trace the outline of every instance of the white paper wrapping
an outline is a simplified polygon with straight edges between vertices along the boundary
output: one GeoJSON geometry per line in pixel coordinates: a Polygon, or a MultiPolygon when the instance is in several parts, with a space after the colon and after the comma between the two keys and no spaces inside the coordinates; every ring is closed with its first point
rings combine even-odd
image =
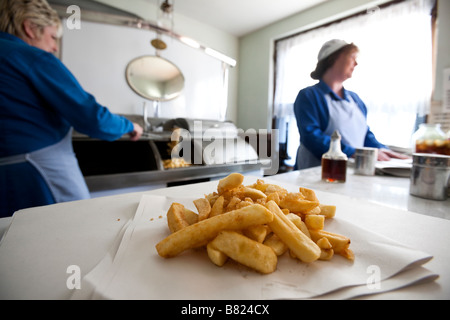
{"type": "MultiPolygon", "coordinates": [[[[186,197],[175,197],[156,195],[143,195],[134,218],[123,229],[111,251],[83,280],[81,289],[74,294],[73,299],[193,299],[211,300],[282,299],[306,299],[317,298],[344,299],[396,289],[419,282],[435,280],[438,276],[421,266],[432,258],[429,254],[410,248],[364,229],[339,217],[339,212],[343,210],[351,210],[359,212],[364,208],[356,208],[346,205],[345,201],[334,203],[338,208],[336,218],[326,220],[325,230],[345,235],[351,239],[350,247],[356,255],[353,262],[335,254],[331,261],[317,261],[307,264],[291,258],[288,253],[278,258],[277,270],[271,274],[263,275],[230,260],[222,267],[218,267],[210,262],[204,249],[187,250],[175,258],[164,259],[157,254],[155,245],[169,234],[166,215],[171,203],[176,201],[195,211],[192,200],[203,196],[205,190],[214,191],[218,182],[203,184],[203,189],[197,193],[192,187],[186,186],[186,197]]],[[[291,191],[297,191],[296,186],[282,186],[291,191]]],[[[323,204],[327,202],[319,198],[323,204]]]]}

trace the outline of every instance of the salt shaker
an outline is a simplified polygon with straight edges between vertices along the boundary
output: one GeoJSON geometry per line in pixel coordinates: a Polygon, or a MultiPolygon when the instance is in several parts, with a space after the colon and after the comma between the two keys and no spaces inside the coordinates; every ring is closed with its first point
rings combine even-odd
{"type": "Polygon", "coordinates": [[[435,154],[415,153],[413,156],[413,163],[410,180],[410,194],[416,196],[433,200],[447,200],[448,192],[450,181],[450,156],[435,154]]]}
{"type": "Polygon", "coordinates": [[[362,147],[364,148],[356,148],[355,153],[355,174],[360,175],[365,175],[370,176],[375,175],[377,158],[378,154],[378,148],[362,147]]]}

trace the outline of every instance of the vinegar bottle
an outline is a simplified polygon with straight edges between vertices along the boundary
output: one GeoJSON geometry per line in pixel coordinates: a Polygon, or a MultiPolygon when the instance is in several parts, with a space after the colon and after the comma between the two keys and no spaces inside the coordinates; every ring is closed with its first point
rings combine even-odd
{"type": "Polygon", "coordinates": [[[341,137],[338,131],[336,130],[331,137],[330,146],[329,150],[323,155],[321,160],[322,170],[322,180],[335,183],[340,182],[346,182],[346,176],[347,162],[348,158],[346,154],[342,152],[341,147],[341,137]]]}

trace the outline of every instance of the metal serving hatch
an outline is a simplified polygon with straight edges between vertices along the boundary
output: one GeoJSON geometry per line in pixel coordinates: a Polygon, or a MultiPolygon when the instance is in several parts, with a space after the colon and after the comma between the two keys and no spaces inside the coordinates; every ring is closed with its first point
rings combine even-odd
{"type": "MultiPolygon", "coordinates": [[[[233,123],[205,120],[148,118],[154,128],[160,129],[155,131],[145,133],[139,141],[133,142],[126,136],[116,141],[110,142],[93,139],[75,132],[73,136],[73,147],[87,184],[91,192],[134,187],[166,184],[171,185],[181,184],[199,181],[207,181],[225,176],[233,172],[248,173],[262,175],[262,165],[259,160],[256,148],[239,135],[239,131],[233,123]]],[[[125,116],[131,120],[138,123],[143,121],[142,117],[132,116],[125,116]]]]}

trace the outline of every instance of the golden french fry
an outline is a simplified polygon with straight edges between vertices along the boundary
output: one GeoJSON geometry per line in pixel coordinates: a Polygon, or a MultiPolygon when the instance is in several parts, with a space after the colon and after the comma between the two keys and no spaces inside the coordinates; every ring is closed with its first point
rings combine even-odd
{"type": "Polygon", "coordinates": [[[236,232],[226,230],[219,233],[215,239],[210,243],[213,247],[222,252],[227,256],[236,261],[261,273],[266,274],[274,272],[276,270],[277,262],[277,257],[275,253],[271,248],[249,238],[236,232]]]}
{"type": "Polygon", "coordinates": [[[262,243],[266,237],[268,233],[268,227],[265,225],[254,225],[256,226],[251,226],[248,228],[244,230],[244,235],[251,239],[256,241],[260,243],[262,243]]]}
{"type": "Polygon", "coordinates": [[[308,229],[322,230],[324,227],[325,216],[321,215],[306,215],[305,217],[305,221],[304,221],[308,229]]]}
{"type": "Polygon", "coordinates": [[[289,249],[289,256],[293,259],[297,259],[297,258],[293,252],[293,251],[289,249]]]}
{"type": "Polygon", "coordinates": [[[211,209],[210,216],[211,217],[213,217],[219,215],[223,213],[224,199],[224,197],[223,196],[219,196],[214,203],[211,209]]]}
{"type": "Polygon", "coordinates": [[[280,256],[285,253],[288,249],[287,245],[274,233],[273,233],[262,243],[265,245],[269,247],[274,251],[277,256],[280,256]]]}
{"type": "Polygon", "coordinates": [[[156,245],[156,249],[159,255],[166,258],[175,256],[188,249],[204,245],[209,241],[216,237],[219,232],[223,230],[238,230],[247,228],[253,225],[270,223],[273,219],[273,215],[268,209],[261,205],[256,204],[222,214],[215,216],[184,228],[176,232],[171,234],[156,245]]]}
{"type": "Polygon", "coordinates": [[[238,197],[237,196],[233,196],[229,201],[227,205],[225,210],[227,211],[231,211],[237,208],[237,206],[242,200],[238,197]]]}
{"type": "Polygon", "coordinates": [[[312,262],[316,260],[320,257],[320,248],[307,236],[296,227],[284,214],[274,201],[270,201],[265,205],[273,214],[273,221],[268,223],[273,232],[278,235],[278,236],[301,261],[308,262],[312,262]]]}
{"type": "Polygon", "coordinates": [[[280,201],[280,198],[279,193],[275,192],[268,194],[266,199],[267,201],[267,202],[272,200],[273,201],[279,205],[280,201]]]}
{"type": "Polygon", "coordinates": [[[319,205],[312,209],[306,212],[303,213],[306,215],[320,215],[321,213],[320,203],[319,205]]]}
{"type": "Polygon", "coordinates": [[[189,223],[186,221],[185,216],[185,206],[179,203],[172,203],[172,204],[167,213],[167,220],[169,229],[172,233],[189,226],[189,223]]]}
{"type": "Polygon", "coordinates": [[[236,206],[236,208],[241,208],[246,206],[253,205],[254,203],[250,198],[246,198],[246,200],[239,202],[236,206]]]}
{"type": "Polygon", "coordinates": [[[268,196],[261,191],[260,190],[248,187],[244,187],[243,192],[244,197],[248,197],[255,201],[262,198],[266,198],[268,196]]]}
{"type": "Polygon", "coordinates": [[[332,249],[332,246],[328,239],[325,237],[321,238],[315,243],[322,249],[332,249]]]}
{"type": "Polygon", "coordinates": [[[324,238],[320,238],[316,243],[320,248],[321,250],[321,254],[319,260],[331,260],[331,259],[334,255],[334,251],[331,244],[327,238],[323,237],[324,238]]]}
{"type": "Polygon", "coordinates": [[[219,181],[217,191],[218,189],[219,194],[224,193],[222,192],[226,191],[239,187],[242,183],[244,179],[243,175],[239,173],[233,173],[220,180],[219,181]]]}
{"type": "Polygon", "coordinates": [[[336,253],[338,254],[349,260],[354,261],[355,259],[355,254],[348,246],[342,250],[336,253]]]}
{"type": "Polygon", "coordinates": [[[288,199],[297,200],[307,200],[303,194],[299,192],[288,192],[284,198],[288,199]]]}
{"type": "Polygon", "coordinates": [[[308,238],[311,238],[309,231],[306,225],[298,215],[292,213],[288,213],[286,216],[287,218],[293,222],[295,226],[301,230],[308,238]]]}
{"type": "Polygon", "coordinates": [[[210,203],[211,207],[212,206],[219,196],[216,192],[212,192],[214,193],[207,194],[205,197],[210,203]]]}
{"type": "Polygon", "coordinates": [[[320,214],[325,216],[327,218],[332,218],[335,216],[336,210],[336,206],[333,205],[319,204],[320,210],[321,208],[320,214]]]}
{"type": "Polygon", "coordinates": [[[354,252],[350,249],[348,247],[339,252],[340,255],[348,259],[349,260],[354,261],[355,257],[354,252]]]}
{"type": "Polygon", "coordinates": [[[264,183],[265,182],[261,179],[258,179],[256,183],[253,184],[248,186],[249,187],[260,190],[260,191],[265,192],[266,188],[267,188],[268,184],[264,183]]]}
{"type": "Polygon", "coordinates": [[[334,255],[334,250],[332,249],[321,249],[321,253],[319,259],[320,260],[331,260],[331,259],[334,255]]]}
{"type": "Polygon", "coordinates": [[[222,252],[213,247],[212,243],[210,242],[209,242],[206,247],[207,249],[207,253],[209,258],[215,265],[220,266],[220,267],[224,265],[228,258],[228,256],[222,252]]]}
{"type": "Polygon", "coordinates": [[[282,198],[288,194],[287,190],[284,188],[280,186],[273,184],[268,184],[265,189],[264,191],[266,194],[270,194],[275,192],[278,193],[280,198],[282,198]]]}
{"type": "Polygon", "coordinates": [[[289,192],[281,186],[266,183],[259,178],[255,184],[247,186],[242,185],[244,178],[240,173],[234,173],[219,181],[217,191],[205,195],[205,197],[194,201],[198,214],[177,203],[173,203],[169,209],[167,215],[169,229],[172,233],[156,245],[156,250],[161,257],[167,258],[175,256],[187,249],[205,246],[209,259],[218,266],[222,266],[231,258],[261,273],[270,273],[276,269],[278,256],[282,255],[289,249],[289,256],[308,263],[317,260],[331,260],[335,253],[353,261],[355,257],[354,253],[349,247],[351,241],[348,237],[323,230],[325,219],[335,217],[336,206],[321,204],[314,191],[300,186],[299,192],[289,192]]]}
{"type": "Polygon", "coordinates": [[[289,209],[290,212],[299,213],[305,213],[319,206],[319,202],[306,200],[301,198],[298,194],[288,193],[285,197],[281,199],[279,204],[280,208],[285,209],[289,209]]]}
{"type": "Polygon", "coordinates": [[[315,202],[319,202],[319,201],[315,193],[312,189],[305,188],[300,186],[299,191],[305,198],[305,200],[307,200],[315,202]]]}
{"type": "Polygon", "coordinates": [[[326,237],[331,244],[335,253],[340,253],[350,245],[350,240],[348,237],[338,234],[330,232],[323,230],[315,230],[311,229],[310,232],[312,240],[316,242],[321,238],[326,237]]]}
{"type": "Polygon", "coordinates": [[[199,216],[198,218],[198,214],[191,210],[187,208],[185,208],[184,215],[184,217],[188,224],[190,225],[198,222],[199,216]]]}
{"type": "Polygon", "coordinates": [[[284,215],[291,221],[299,228],[300,228],[299,225],[303,222],[300,216],[296,214],[288,212],[289,213],[285,213],[284,209],[282,209],[282,212],[286,214],[284,215]]]}
{"type": "Polygon", "coordinates": [[[211,212],[211,206],[209,202],[206,198],[200,198],[193,201],[198,211],[198,220],[200,221],[204,220],[208,218],[211,212]]]}

